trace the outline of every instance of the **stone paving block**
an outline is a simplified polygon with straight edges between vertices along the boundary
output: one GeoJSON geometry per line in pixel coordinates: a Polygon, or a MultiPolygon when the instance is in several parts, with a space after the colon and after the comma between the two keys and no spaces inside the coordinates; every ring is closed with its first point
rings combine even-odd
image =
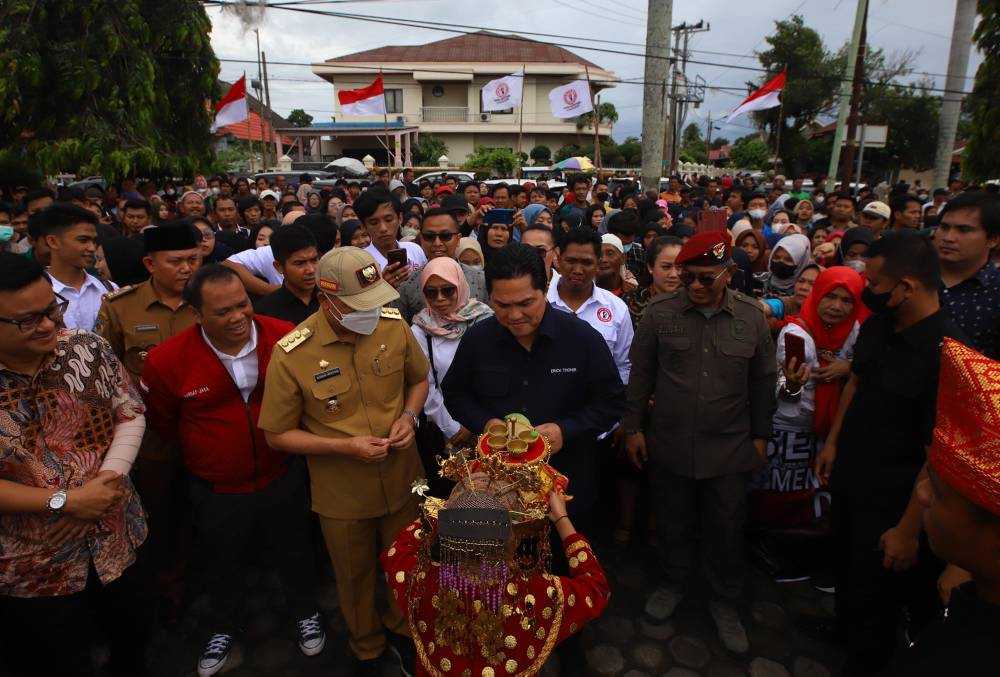
{"type": "Polygon", "coordinates": [[[787,631],[774,629],[758,625],[749,627],[748,633],[751,649],[754,654],[774,660],[783,660],[791,656],[791,636],[787,631]]]}
{"type": "Polygon", "coordinates": [[[751,616],[753,621],[770,628],[779,629],[783,627],[787,621],[787,617],[783,609],[777,604],[770,602],[754,602],[751,608],[751,616]]]}
{"type": "Polygon", "coordinates": [[[631,659],[641,667],[646,669],[653,670],[659,667],[663,663],[665,655],[663,650],[660,646],[647,642],[643,642],[633,647],[630,653],[631,659]]]}
{"type": "Polygon", "coordinates": [[[830,669],[817,660],[804,656],[795,657],[792,668],[792,673],[794,677],[830,677],[831,673],[830,669]]]}
{"type": "Polygon", "coordinates": [[[650,622],[644,618],[641,618],[638,624],[640,633],[647,638],[659,641],[666,641],[676,634],[675,626],[670,622],[660,623],[654,623],[650,622]]]}
{"type": "Polygon", "coordinates": [[[689,667],[696,668],[701,668],[708,664],[711,659],[711,655],[705,642],[700,639],[688,636],[679,636],[670,641],[669,647],[670,653],[677,662],[689,667]]]}
{"type": "Polygon", "coordinates": [[[250,666],[268,671],[273,671],[286,665],[298,650],[292,641],[276,637],[272,637],[254,649],[251,656],[250,666]]]}
{"type": "Polygon", "coordinates": [[[667,672],[662,675],[662,677],[700,677],[700,673],[691,669],[680,667],[672,667],[667,672]]]}
{"type": "Polygon", "coordinates": [[[624,673],[623,677],[648,677],[650,676],[646,673],[638,670],[632,669],[624,673]]]}
{"type": "Polygon", "coordinates": [[[707,677],[746,677],[748,671],[741,665],[730,661],[722,660],[714,660],[710,665],[707,671],[707,677]]]}
{"type": "Polygon", "coordinates": [[[752,660],[750,666],[750,677],[790,677],[788,670],[780,663],[763,657],[759,657],[752,660]]]}
{"type": "Polygon", "coordinates": [[[589,667],[595,672],[600,675],[616,675],[625,667],[625,661],[619,649],[613,646],[607,645],[599,645],[588,650],[586,656],[589,667]]]}
{"type": "Polygon", "coordinates": [[[618,643],[624,643],[634,638],[635,634],[635,625],[632,620],[615,616],[611,616],[599,621],[598,626],[598,634],[607,641],[618,643]]]}

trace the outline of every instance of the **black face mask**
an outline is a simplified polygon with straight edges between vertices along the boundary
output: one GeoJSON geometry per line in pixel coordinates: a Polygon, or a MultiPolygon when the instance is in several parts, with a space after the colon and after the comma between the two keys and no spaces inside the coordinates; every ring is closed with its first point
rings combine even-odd
{"type": "Polygon", "coordinates": [[[787,279],[793,276],[797,267],[794,265],[779,261],[772,261],[769,266],[772,274],[779,279],[787,279]]]}
{"type": "Polygon", "coordinates": [[[872,313],[877,314],[892,313],[897,310],[899,306],[891,309],[888,305],[892,294],[899,282],[889,290],[882,293],[874,293],[868,285],[862,290],[861,299],[865,305],[872,313]]]}

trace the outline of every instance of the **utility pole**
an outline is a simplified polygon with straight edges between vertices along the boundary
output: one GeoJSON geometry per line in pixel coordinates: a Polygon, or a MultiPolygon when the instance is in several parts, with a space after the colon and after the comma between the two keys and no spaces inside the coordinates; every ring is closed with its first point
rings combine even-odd
{"type": "Polygon", "coordinates": [[[671,64],[671,75],[669,124],[665,136],[665,158],[669,158],[669,173],[676,172],[678,140],[682,132],[687,112],[687,103],[694,103],[696,107],[703,101],[703,89],[697,81],[693,87],[686,77],[686,68],[690,52],[688,48],[692,34],[710,30],[710,24],[700,19],[696,24],[689,25],[685,22],[671,28],[671,32],[674,33],[674,45],[684,45],[674,48],[674,58],[671,64]],[[678,82],[682,83],[683,90],[679,91],[678,82]]]}
{"type": "MultiPolygon", "coordinates": [[[[272,111],[269,93],[269,81],[267,68],[266,53],[260,52],[263,71],[263,83],[265,103],[268,112],[272,111]]],[[[279,147],[280,142],[279,137],[275,132],[269,118],[268,119],[268,128],[272,137],[269,141],[268,145],[274,144],[275,156],[275,160],[274,164],[277,165],[278,160],[283,153],[279,147]]]]}
{"type": "Polygon", "coordinates": [[[665,120],[664,121],[668,69],[670,64],[669,43],[673,0],[648,0],[645,67],[644,78],[642,138],[642,184],[645,189],[658,190],[663,168],[665,120]]]}
{"type": "Polygon", "coordinates": [[[867,14],[868,0],[858,0],[851,43],[849,49],[847,62],[841,85],[839,97],[840,100],[836,128],[827,175],[825,190],[832,192],[838,173],[841,149],[844,140],[853,84],[862,32],[867,14]]]}
{"type": "Polygon", "coordinates": [[[265,170],[268,167],[266,146],[264,136],[264,117],[262,89],[263,88],[262,81],[263,81],[259,33],[259,29],[254,29],[256,37],[258,76],[254,88],[257,95],[258,103],[258,111],[260,126],[261,164],[261,171],[265,170]]]}
{"type": "Polygon", "coordinates": [[[934,167],[933,188],[947,187],[950,172],[956,134],[963,96],[959,93],[965,90],[964,77],[966,73],[972,44],[972,35],[976,12],[976,0],[957,0],[946,80],[940,108],[938,139],[934,167]]]}
{"type": "Polygon", "coordinates": [[[706,153],[710,152],[711,148],[712,126],[712,116],[709,110],[708,114],[706,134],[706,153]]]}
{"type": "Polygon", "coordinates": [[[850,190],[850,179],[854,170],[854,164],[858,140],[858,130],[860,122],[859,114],[865,76],[864,63],[866,48],[868,8],[866,4],[859,41],[852,86],[851,102],[848,120],[847,137],[840,166],[842,190],[850,190]]]}

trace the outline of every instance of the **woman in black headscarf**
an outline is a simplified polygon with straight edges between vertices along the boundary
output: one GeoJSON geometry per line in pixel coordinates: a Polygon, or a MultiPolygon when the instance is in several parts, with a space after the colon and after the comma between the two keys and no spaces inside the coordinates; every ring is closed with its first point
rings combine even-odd
{"type": "Polygon", "coordinates": [[[860,226],[846,230],[837,248],[836,257],[837,265],[850,265],[854,262],[862,261],[869,248],[874,241],[874,234],[872,230],[866,227],[860,226]]]}

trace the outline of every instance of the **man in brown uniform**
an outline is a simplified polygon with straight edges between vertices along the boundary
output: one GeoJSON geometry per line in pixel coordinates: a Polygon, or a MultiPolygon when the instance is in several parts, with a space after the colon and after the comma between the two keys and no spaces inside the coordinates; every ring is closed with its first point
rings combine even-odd
{"type": "MultiPolygon", "coordinates": [[[[138,385],[146,356],[152,348],[196,323],[194,310],[182,300],[182,293],[188,280],[200,264],[199,233],[194,227],[177,225],[148,228],[141,233],[145,252],[143,263],[151,277],[140,284],[127,286],[105,296],[93,331],[110,343],[114,351],[138,385]]],[[[139,563],[149,575],[170,570],[174,561],[170,520],[173,478],[176,472],[176,456],[155,432],[147,428],[135,467],[135,484],[148,514],[149,538],[139,563]]]]}
{"type": "Polygon", "coordinates": [[[382,623],[390,629],[390,646],[408,672],[415,658],[403,618],[392,604],[381,621],[374,605],[379,538],[384,548],[418,514],[410,484],[424,474],[414,440],[414,431],[428,391],[428,362],[398,310],[384,307],[399,295],[383,278],[371,254],[352,246],[333,249],[321,258],[316,275],[321,308],[276,344],[268,369],[258,425],[274,449],[308,456],[313,510],[317,512],[336,574],[340,605],[348,627],[350,647],[358,659],[359,674],[379,674],[381,655],[387,646],[382,623]]]}

